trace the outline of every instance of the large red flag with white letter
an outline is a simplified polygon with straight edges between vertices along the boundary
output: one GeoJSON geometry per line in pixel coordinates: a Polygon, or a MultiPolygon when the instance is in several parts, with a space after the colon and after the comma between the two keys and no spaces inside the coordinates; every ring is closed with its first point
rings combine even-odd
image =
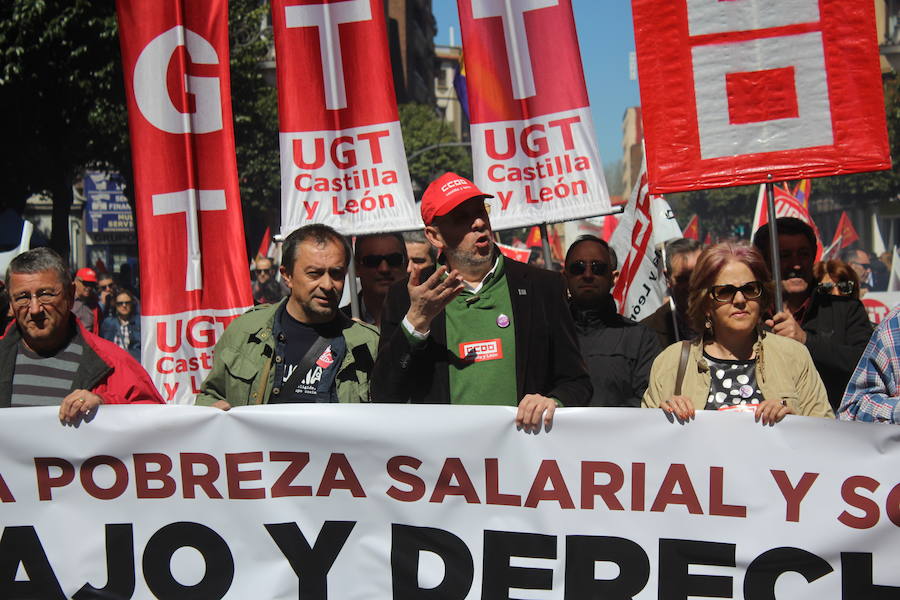
{"type": "Polygon", "coordinates": [[[664,3],[658,0],[632,0],[642,108],[651,192],[660,193],[767,182],[770,174],[775,181],[885,169],[891,166],[887,136],[873,2],[865,0],[744,0],[736,1],[682,0],[664,3]]]}
{"type": "Polygon", "coordinates": [[[117,0],[134,170],[141,280],[142,361],[167,402],[190,403],[211,366],[213,346],[229,321],[252,305],[243,231],[232,124],[226,0],[163,1],[117,0]]]}
{"type": "Polygon", "coordinates": [[[386,33],[382,0],[272,0],[272,18],[275,41],[279,105],[282,186],[282,235],[309,223],[325,223],[348,235],[422,228],[422,222],[413,197],[399,123],[386,33]]]}
{"type": "Polygon", "coordinates": [[[570,0],[457,0],[465,54],[475,181],[482,190],[495,196],[490,220],[496,230],[546,222],[557,222],[611,213],[610,202],[595,137],[570,0]]]}

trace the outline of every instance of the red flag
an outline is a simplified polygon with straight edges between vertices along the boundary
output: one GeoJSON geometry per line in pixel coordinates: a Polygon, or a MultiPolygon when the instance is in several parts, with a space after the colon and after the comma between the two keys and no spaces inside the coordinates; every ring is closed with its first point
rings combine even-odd
{"type": "Polygon", "coordinates": [[[535,247],[542,248],[542,240],[539,227],[534,225],[530,230],[525,242],[525,246],[529,248],[535,247]]]}
{"type": "Polygon", "coordinates": [[[801,179],[795,186],[793,190],[793,196],[808,209],[811,190],[811,179],[801,179]]]}
{"type": "Polygon", "coordinates": [[[712,237],[710,232],[707,232],[704,238],[703,244],[706,246],[710,246],[713,242],[712,237]]]}
{"type": "Polygon", "coordinates": [[[688,239],[699,240],[699,222],[698,215],[694,214],[688,224],[683,231],[683,237],[688,239]]]}
{"type": "Polygon", "coordinates": [[[529,248],[520,248],[503,244],[497,243],[497,245],[501,252],[504,256],[513,260],[524,263],[528,262],[531,252],[529,248]]]}
{"type": "Polygon", "coordinates": [[[618,224],[619,219],[614,215],[610,214],[605,216],[603,223],[601,237],[604,240],[608,242],[611,238],[618,224]]]}
{"type": "Polygon", "coordinates": [[[491,221],[496,230],[522,227],[544,222],[560,222],[610,213],[610,201],[603,173],[584,76],[571,0],[533,0],[512,2],[492,0],[457,0],[466,64],[466,81],[471,120],[471,136],[474,180],[481,190],[498,198],[491,221]]]}
{"type": "Polygon", "coordinates": [[[142,296],[142,362],[167,402],[191,403],[211,365],[212,348],[228,323],[253,304],[246,258],[232,123],[226,0],[198,0],[191,2],[147,2],[140,0],[117,0],[117,4],[134,172],[142,296]]]}
{"type": "Polygon", "coordinates": [[[421,229],[422,224],[411,188],[395,96],[382,0],[307,1],[273,0],[271,4],[276,60],[282,175],[282,235],[310,223],[325,223],[348,235],[421,229]]]}
{"type": "Polygon", "coordinates": [[[256,255],[257,258],[262,257],[269,257],[269,249],[271,242],[271,234],[270,227],[267,226],[262,238],[261,242],[256,255]]]}
{"type": "Polygon", "coordinates": [[[832,242],[832,245],[839,241],[835,249],[839,250],[846,247],[859,240],[859,236],[848,216],[843,210],[832,242]]]}
{"type": "MultiPolygon", "coordinates": [[[[776,218],[791,217],[799,219],[812,227],[817,241],[816,260],[822,259],[824,249],[821,240],[820,234],[806,207],[785,189],[778,185],[774,185],[774,195],[776,218]]],[[[753,228],[751,234],[751,239],[760,227],[768,223],[768,215],[766,199],[765,184],[761,184],[753,222],[753,228]]]]}

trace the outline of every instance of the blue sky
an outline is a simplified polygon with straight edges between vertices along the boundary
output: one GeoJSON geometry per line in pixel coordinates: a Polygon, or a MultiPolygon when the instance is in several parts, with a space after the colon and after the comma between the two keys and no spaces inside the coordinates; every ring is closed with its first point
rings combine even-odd
{"type": "MultiPolygon", "coordinates": [[[[621,123],[625,110],[640,103],[637,81],[629,80],[629,53],[634,51],[633,29],[630,2],[626,0],[573,0],[573,5],[583,64],[601,155],[604,164],[621,159],[621,123]]],[[[450,26],[454,31],[456,45],[461,43],[456,0],[433,0],[433,11],[437,21],[438,33],[434,43],[445,45],[450,41],[450,26]]]]}

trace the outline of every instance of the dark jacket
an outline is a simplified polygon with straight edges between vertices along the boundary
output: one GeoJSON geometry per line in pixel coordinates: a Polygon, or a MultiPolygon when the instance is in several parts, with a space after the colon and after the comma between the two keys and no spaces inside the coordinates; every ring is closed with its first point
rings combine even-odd
{"type": "Polygon", "coordinates": [[[801,326],[807,335],[806,346],[825,385],[830,403],[833,409],[837,411],[845,389],[862,354],[873,332],[873,328],[862,302],[853,298],[818,294],[814,294],[810,306],[805,315],[801,326]]]}
{"type": "MultiPolygon", "coordinates": [[[[520,400],[527,394],[536,393],[557,399],[565,406],[586,406],[590,400],[592,390],[589,377],[578,347],[574,326],[565,298],[565,283],[559,274],[506,259],[504,267],[513,309],[516,346],[516,395],[520,400]]],[[[376,402],[448,403],[450,397],[448,364],[455,357],[446,346],[446,327],[444,313],[439,314],[432,322],[430,335],[423,345],[413,350],[403,329],[402,321],[411,305],[405,280],[393,285],[388,294],[382,317],[382,334],[372,380],[372,399],[376,402]]],[[[435,269],[429,268],[423,272],[422,280],[429,278],[435,269]]]]}
{"type": "MultiPolygon", "coordinates": [[[[132,315],[129,320],[131,328],[129,344],[127,350],[136,360],[140,361],[141,357],[141,336],[140,317],[136,315],[132,315]]],[[[115,343],[115,337],[118,333],[120,325],[118,317],[115,314],[104,319],[101,325],[100,334],[102,338],[115,343]]]]}
{"type": "MultiPolygon", "coordinates": [[[[100,396],[106,404],[120,404],[135,403],[164,404],[163,400],[144,368],[126,352],[114,344],[95,335],[85,329],[82,324],[73,317],[72,322],[73,327],[77,323],[78,330],[77,334],[83,343],[83,352],[80,364],[75,374],[70,390],[85,389],[100,396]]],[[[17,325],[13,321],[0,341],[0,407],[9,407],[11,403],[13,379],[17,352],[21,338],[17,325]]]]}
{"type": "Polygon", "coordinates": [[[656,333],[661,349],[663,349],[678,341],[695,339],[696,334],[688,324],[679,320],[678,337],[676,334],[672,316],[672,311],[670,303],[666,301],[655,312],[640,321],[640,324],[650,329],[656,333]]]}
{"type": "Polygon", "coordinates": [[[587,366],[593,388],[590,406],[619,406],[640,407],[643,396],[648,386],[650,370],[653,362],[662,349],[655,333],[643,325],[627,319],[616,312],[614,301],[609,297],[607,303],[595,310],[579,310],[573,305],[572,310],[581,351],[587,366]]]}

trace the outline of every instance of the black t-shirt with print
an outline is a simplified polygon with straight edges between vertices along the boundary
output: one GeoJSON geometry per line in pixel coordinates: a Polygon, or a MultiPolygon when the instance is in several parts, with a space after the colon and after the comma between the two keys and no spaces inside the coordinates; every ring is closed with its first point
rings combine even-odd
{"type": "Polygon", "coordinates": [[[731,360],[714,358],[704,352],[704,358],[708,361],[711,377],[711,384],[705,410],[724,410],[745,407],[749,409],[762,402],[763,398],[757,384],[755,373],[756,360],[731,360]]]}
{"type": "Polygon", "coordinates": [[[281,319],[281,327],[286,339],[282,380],[274,382],[276,386],[281,388],[280,394],[270,397],[269,403],[284,403],[317,402],[322,403],[337,402],[335,379],[346,353],[346,344],[341,332],[338,320],[320,325],[309,325],[299,322],[284,309],[281,319]],[[291,381],[291,377],[312,345],[322,336],[329,341],[306,374],[300,374],[291,381]]]}

